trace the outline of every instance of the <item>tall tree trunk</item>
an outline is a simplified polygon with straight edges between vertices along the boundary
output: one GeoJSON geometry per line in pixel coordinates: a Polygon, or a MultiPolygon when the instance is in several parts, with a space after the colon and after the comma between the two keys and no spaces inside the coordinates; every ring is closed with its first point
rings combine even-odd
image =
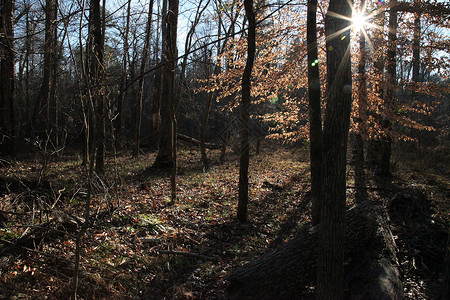
{"type": "Polygon", "coordinates": [[[256,147],[255,154],[258,155],[260,154],[261,144],[262,141],[265,137],[263,126],[263,120],[266,110],[266,102],[262,102],[261,107],[259,110],[259,116],[257,120],[258,124],[258,127],[256,147]]]}
{"type": "Polygon", "coordinates": [[[0,43],[0,120],[0,155],[8,156],[14,154],[14,100],[13,96],[14,86],[14,41],[14,0],[2,0],[0,19],[0,35],[5,36],[0,43]]]}
{"type": "MultiPolygon", "coordinates": [[[[420,50],[421,28],[421,20],[420,13],[418,10],[416,13],[415,11],[414,21],[414,25],[413,46],[413,50],[412,69],[413,67],[412,74],[412,81],[415,82],[420,82],[420,50]]],[[[418,7],[420,4],[420,0],[414,0],[414,6],[418,7]]]]}
{"type": "MultiPolygon", "coordinates": [[[[96,101],[97,102],[96,109],[97,136],[98,136],[96,155],[95,170],[98,173],[104,173],[104,159],[106,148],[106,126],[105,118],[106,120],[105,110],[105,91],[106,87],[103,85],[104,73],[104,62],[103,58],[104,54],[105,22],[105,13],[101,14],[100,11],[100,5],[98,4],[99,13],[94,13],[94,18],[99,20],[94,20],[94,46],[97,62],[97,78],[95,79],[96,101]]],[[[103,9],[105,6],[105,0],[103,0],[103,9]]]]}
{"type": "Polygon", "coordinates": [[[162,96],[162,92],[163,78],[161,68],[159,68],[155,70],[154,81],[153,100],[152,107],[152,127],[155,131],[155,135],[158,140],[159,137],[160,124],[161,118],[160,111],[162,96]]]}
{"type": "Polygon", "coordinates": [[[147,60],[148,60],[151,31],[153,7],[153,0],[150,0],[149,5],[149,9],[146,28],[146,32],[144,46],[141,63],[140,70],[139,87],[137,100],[135,114],[134,142],[133,149],[133,157],[137,157],[139,154],[140,134],[143,104],[144,84],[144,78],[147,60]]]}
{"type": "Polygon", "coordinates": [[[173,137],[175,117],[175,80],[177,61],[177,47],[176,43],[177,33],[178,5],[178,0],[169,0],[167,10],[167,0],[163,1],[163,9],[162,14],[163,18],[162,29],[162,49],[163,79],[161,109],[161,130],[159,140],[159,147],[158,154],[153,166],[160,168],[173,168],[175,163],[174,158],[173,139],[177,137],[173,137]]]}
{"type": "MultiPolygon", "coordinates": [[[[92,46],[91,27],[89,23],[88,30],[88,38],[85,47],[85,52],[83,51],[83,47],[80,47],[79,55],[79,59],[81,66],[83,80],[85,85],[83,93],[80,93],[80,98],[83,110],[83,125],[82,132],[83,140],[82,155],[83,159],[82,164],[86,166],[90,165],[91,135],[92,137],[92,120],[91,116],[92,100],[91,98],[92,94],[90,88],[90,63],[91,59],[90,57],[92,52],[91,48],[92,46]]],[[[83,19],[85,12],[85,7],[86,3],[84,0],[81,4],[81,11],[82,13],[79,22],[78,32],[79,44],[82,45],[83,39],[83,19]]]]}
{"type": "Polygon", "coordinates": [[[244,4],[246,15],[249,25],[247,39],[247,59],[242,78],[242,91],[241,114],[240,143],[240,158],[239,181],[239,197],[237,213],[237,218],[241,223],[245,223],[247,220],[248,192],[248,177],[249,155],[249,113],[251,97],[251,75],[253,67],[256,49],[256,21],[253,6],[253,0],[244,0],[244,4]]]}
{"type": "Polygon", "coordinates": [[[58,100],[56,96],[57,88],[58,73],[59,61],[60,53],[58,48],[57,31],[58,2],[57,0],[47,0],[52,2],[51,7],[51,12],[52,20],[50,25],[51,43],[51,63],[50,61],[51,69],[51,83],[49,91],[49,98],[48,102],[49,106],[49,127],[48,132],[52,132],[53,139],[55,148],[58,149],[59,148],[58,107],[58,100]]]}
{"type": "Polygon", "coordinates": [[[325,19],[327,59],[328,98],[323,131],[323,164],[322,171],[323,177],[321,197],[322,201],[321,222],[319,237],[320,246],[318,254],[317,299],[343,299],[344,293],[344,229],[345,222],[344,217],[346,202],[346,159],[347,145],[352,99],[352,83],[350,53],[350,20],[352,13],[352,3],[345,0],[330,0],[329,8],[325,19]]]}
{"type": "Polygon", "coordinates": [[[170,0],[169,3],[168,27],[169,39],[169,46],[168,50],[169,56],[169,61],[171,61],[172,66],[170,71],[170,75],[166,77],[171,81],[168,84],[170,100],[169,112],[171,127],[171,150],[173,166],[172,165],[171,184],[171,200],[170,204],[174,205],[176,198],[177,163],[177,126],[176,111],[177,95],[175,83],[178,53],[177,48],[177,26],[178,20],[179,0],[170,0]]]}
{"type": "MultiPolygon", "coordinates": [[[[60,140],[59,117],[59,100],[57,96],[57,89],[58,79],[61,74],[59,72],[60,63],[60,59],[62,55],[63,50],[63,46],[61,45],[58,46],[58,35],[56,21],[54,25],[55,27],[53,32],[54,36],[55,48],[54,53],[54,58],[52,62],[53,74],[53,78],[52,80],[53,84],[53,88],[49,91],[51,91],[50,100],[51,98],[50,107],[50,113],[52,121],[51,122],[54,140],[54,144],[56,149],[60,150],[60,140]]],[[[58,156],[62,155],[62,151],[58,151],[57,154],[58,156]]],[[[56,11],[58,8],[58,4],[56,0],[56,11]]],[[[56,16],[57,18],[57,11],[56,16]]]]}
{"type": "Polygon", "coordinates": [[[386,87],[385,89],[383,110],[381,118],[382,118],[383,137],[381,138],[379,160],[376,167],[376,174],[380,176],[390,176],[391,174],[390,168],[391,148],[391,126],[394,113],[394,100],[397,87],[396,82],[396,51],[397,29],[398,24],[396,6],[396,0],[391,0],[392,4],[389,13],[389,22],[388,45],[386,53],[386,87]]]}
{"type": "Polygon", "coordinates": [[[100,0],[91,0],[90,6],[89,25],[89,37],[90,43],[88,57],[88,66],[89,84],[91,91],[92,99],[95,110],[95,116],[92,116],[93,121],[90,127],[93,131],[91,135],[96,141],[97,148],[92,150],[96,150],[95,165],[95,171],[98,173],[103,173],[104,169],[105,135],[105,123],[104,100],[103,71],[103,39],[102,20],[100,8],[100,0]]]}
{"type": "Polygon", "coordinates": [[[106,122],[107,112],[105,111],[106,103],[107,86],[105,84],[105,76],[104,55],[106,32],[106,0],[102,0],[100,19],[100,33],[95,40],[98,50],[95,52],[98,53],[98,85],[97,83],[98,91],[98,103],[96,115],[97,120],[96,120],[98,128],[98,138],[96,156],[96,167],[95,171],[98,173],[104,173],[104,160],[106,149],[106,122]]]}
{"type": "MultiPolygon", "coordinates": [[[[360,54],[358,64],[357,96],[357,113],[355,141],[354,155],[353,159],[355,168],[355,180],[356,192],[355,199],[357,203],[362,202],[367,199],[366,178],[365,170],[364,147],[364,141],[367,137],[367,131],[366,124],[367,120],[366,116],[367,110],[367,86],[366,63],[367,52],[366,51],[366,40],[364,30],[366,29],[362,29],[359,34],[359,42],[360,54]]],[[[360,5],[360,13],[365,14],[365,0],[363,0],[360,5]]]]}
{"type": "MultiPolygon", "coordinates": [[[[29,102],[30,98],[30,92],[29,94],[30,88],[30,58],[32,50],[31,49],[31,37],[33,36],[33,32],[31,32],[30,19],[30,6],[27,6],[26,21],[26,30],[25,49],[26,53],[25,54],[25,66],[26,70],[24,88],[25,101],[29,102]]],[[[28,130],[29,136],[33,137],[34,135],[33,125],[32,119],[33,121],[32,115],[27,108],[27,118],[29,121],[29,126],[28,130]]]]}
{"type": "Polygon", "coordinates": [[[125,28],[123,52],[122,65],[122,76],[120,85],[120,89],[121,93],[117,104],[117,115],[115,123],[116,142],[117,141],[119,146],[120,144],[121,146],[124,132],[124,119],[123,108],[124,102],[126,98],[126,91],[124,90],[127,85],[128,77],[128,66],[129,44],[129,39],[128,39],[130,23],[130,16],[131,4],[132,0],[129,0],[127,5],[126,22],[125,28]]]}
{"type": "Polygon", "coordinates": [[[317,0],[308,0],[307,15],[307,40],[308,62],[308,92],[309,104],[310,126],[310,158],[311,180],[312,215],[312,221],[314,225],[320,223],[321,203],[320,197],[322,180],[321,176],[322,154],[322,130],[321,107],[321,97],[320,82],[317,39],[316,12],[317,12],[317,0]]]}
{"type": "Polygon", "coordinates": [[[159,130],[158,135],[158,154],[154,163],[153,166],[159,168],[168,168],[172,167],[173,163],[171,159],[171,131],[169,126],[170,118],[168,110],[167,87],[166,83],[167,79],[165,77],[167,73],[166,69],[168,68],[167,48],[168,38],[167,17],[168,19],[167,12],[168,0],[162,0],[161,9],[161,64],[160,87],[159,85],[160,93],[160,98],[156,99],[160,103],[154,103],[153,112],[154,118],[153,123],[155,126],[155,121],[158,121],[157,125],[159,130]],[[158,119],[155,119],[155,113],[158,113],[158,119]]]}
{"type": "MultiPolygon", "coordinates": [[[[154,74],[154,84],[152,104],[152,127],[154,130],[154,139],[156,147],[158,147],[160,132],[161,114],[162,90],[163,81],[162,68],[160,64],[154,74]]],[[[159,44],[160,32],[159,28],[162,26],[162,22],[156,22],[156,39],[154,47],[154,58],[155,64],[159,64],[159,44]]],[[[160,16],[160,1],[158,0],[157,7],[157,15],[160,16]]]]}
{"type": "MultiPolygon", "coordinates": [[[[383,11],[374,17],[375,29],[373,41],[375,49],[373,66],[374,82],[373,93],[374,93],[372,106],[374,106],[380,111],[382,110],[383,100],[383,85],[384,63],[384,33],[385,13],[383,11]]],[[[380,146],[380,137],[376,136],[373,132],[369,138],[367,148],[366,159],[367,165],[371,168],[375,169],[379,160],[380,146]]],[[[371,113],[375,121],[376,122],[381,123],[381,116],[376,111],[372,110],[371,113]]]]}
{"type": "Polygon", "coordinates": [[[43,80],[38,98],[35,107],[35,113],[34,117],[39,134],[45,139],[49,135],[55,138],[55,133],[51,132],[55,126],[55,97],[56,83],[55,68],[56,52],[57,42],[56,44],[57,30],[56,24],[57,14],[57,0],[46,0],[45,13],[46,17],[45,24],[45,32],[43,72],[43,80]]]}

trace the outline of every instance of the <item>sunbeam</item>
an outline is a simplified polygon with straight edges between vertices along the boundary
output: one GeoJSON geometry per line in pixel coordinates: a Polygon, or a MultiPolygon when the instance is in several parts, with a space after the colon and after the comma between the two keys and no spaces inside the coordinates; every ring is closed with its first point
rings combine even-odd
{"type": "Polygon", "coordinates": [[[353,11],[352,20],[352,27],[357,31],[358,31],[364,30],[365,26],[369,23],[367,23],[368,18],[363,12],[359,11],[353,11]]]}
{"type": "Polygon", "coordinates": [[[383,28],[376,24],[373,19],[388,8],[384,0],[378,0],[378,4],[374,8],[367,12],[367,1],[364,1],[364,4],[360,8],[353,7],[351,22],[351,27],[354,33],[353,38],[358,34],[363,35],[368,43],[369,48],[373,51],[373,46],[370,36],[369,38],[368,30],[371,32],[379,30],[383,30],[383,28]]]}

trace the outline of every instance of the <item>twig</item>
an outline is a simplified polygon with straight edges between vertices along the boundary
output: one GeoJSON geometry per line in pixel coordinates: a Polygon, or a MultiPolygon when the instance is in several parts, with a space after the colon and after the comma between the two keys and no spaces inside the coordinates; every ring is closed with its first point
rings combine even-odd
{"type": "Polygon", "coordinates": [[[202,259],[209,260],[216,260],[219,258],[215,257],[207,256],[195,253],[183,251],[164,250],[159,250],[157,251],[161,254],[183,255],[202,259]]]}
{"type": "Polygon", "coordinates": [[[19,215],[29,215],[29,213],[27,212],[14,212],[2,210],[0,210],[0,214],[4,214],[19,215]]]}
{"type": "MultiPolygon", "coordinates": [[[[46,227],[38,225],[14,225],[11,227],[24,228],[30,229],[28,228],[37,229],[43,229],[49,231],[58,233],[65,234],[70,237],[75,237],[76,235],[67,231],[61,230],[54,228],[46,227]]],[[[36,233],[34,232],[30,233],[32,234],[36,233]]]]}
{"type": "Polygon", "coordinates": [[[369,190],[388,190],[385,188],[381,187],[365,186],[361,187],[351,186],[346,186],[347,189],[359,189],[361,188],[369,190]]]}
{"type": "Polygon", "coordinates": [[[197,244],[198,245],[202,244],[198,241],[196,240],[195,240],[187,235],[184,236],[184,237],[197,244]]]}
{"type": "Polygon", "coordinates": [[[65,191],[65,187],[62,189],[58,190],[58,196],[54,203],[53,203],[50,208],[52,211],[59,200],[61,196],[63,191],[65,191]]]}

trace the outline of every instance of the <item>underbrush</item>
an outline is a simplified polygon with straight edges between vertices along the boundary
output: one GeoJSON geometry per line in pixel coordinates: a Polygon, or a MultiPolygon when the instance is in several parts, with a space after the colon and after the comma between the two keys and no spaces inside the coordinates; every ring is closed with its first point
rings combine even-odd
{"type": "MultiPolygon", "coordinates": [[[[262,253],[269,247],[288,239],[292,229],[294,210],[304,201],[308,184],[307,163],[300,161],[298,155],[282,149],[268,150],[251,158],[249,183],[250,205],[250,223],[243,226],[236,222],[238,179],[238,160],[234,154],[228,154],[228,160],[223,164],[214,163],[206,173],[201,167],[200,156],[194,149],[183,148],[180,152],[177,192],[177,201],[174,206],[167,206],[170,199],[170,182],[167,174],[148,168],[156,154],[150,153],[133,160],[125,155],[107,161],[105,176],[95,178],[92,201],[92,224],[84,236],[79,289],[79,296],[86,299],[99,298],[109,299],[134,297],[152,299],[187,297],[207,297],[224,294],[224,279],[228,270],[262,253]],[[290,189],[296,185],[301,191],[295,194],[290,189]],[[287,221],[291,226],[282,226],[287,221]]],[[[87,194],[86,171],[76,157],[62,162],[49,162],[44,178],[36,161],[22,161],[2,166],[2,174],[6,174],[2,193],[0,244],[2,253],[0,280],[1,287],[0,298],[16,297],[39,298],[45,296],[56,299],[69,298],[71,291],[71,279],[73,275],[75,246],[74,239],[83,221],[83,209],[87,194]]],[[[213,162],[220,155],[219,151],[210,153],[213,162]]],[[[301,221],[307,221],[309,217],[306,209],[301,221]]]]}
{"type": "MultiPolygon", "coordinates": [[[[198,150],[190,148],[180,148],[176,204],[170,207],[170,181],[168,173],[149,168],[156,155],[151,152],[133,159],[124,154],[107,160],[105,176],[94,178],[91,223],[82,241],[82,254],[78,295],[84,299],[217,299],[226,298],[227,276],[231,271],[291,239],[303,225],[310,221],[310,186],[308,153],[306,149],[287,149],[266,147],[262,153],[251,157],[249,175],[249,224],[241,225],[236,220],[238,181],[238,156],[227,152],[227,162],[219,164],[219,151],[210,151],[211,167],[208,171],[203,170],[198,150]]],[[[19,161],[1,164],[0,209],[0,298],[32,298],[67,299],[71,295],[74,266],[75,237],[84,221],[83,212],[87,194],[86,170],[77,157],[59,162],[50,162],[43,178],[40,166],[35,160],[19,161]]],[[[366,171],[369,199],[389,200],[399,188],[414,185],[423,189],[434,204],[433,219],[444,224],[449,221],[448,178],[444,172],[428,167],[427,157],[411,159],[408,154],[397,155],[394,151],[394,178],[374,180],[366,171]]],[[[408,277],[404,279],[412,300],[416,295],[426,294],[426,289],[420,286],[421,277],[408,277]]],[[[349,207],[354,204],[356,186],[353,167],[348,166],[347,198],[349,207]]],[[[411,259],[408,253],[400,253],[409,267],[411,259]]]]}

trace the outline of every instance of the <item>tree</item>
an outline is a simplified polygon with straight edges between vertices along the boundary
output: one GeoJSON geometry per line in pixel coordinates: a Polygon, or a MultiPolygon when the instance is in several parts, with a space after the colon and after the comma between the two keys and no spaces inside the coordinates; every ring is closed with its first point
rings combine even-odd
{"type": "Polygon", "coordinates": [[[370,119],[368,127],[372,128],[367,147],[366,161],[368,166],[374,169],[376,169],[380,156],[379,156],[381,144],[381,121],[382,117],[379,112],[383,109],[383,90],[384,86],[383,83],[385,62],[384,45],[385,10],[379,10],[374,18],[375,28],[374,26],[373,39],[374,50],[373,57],[373,74],[372,78],[373,84],[370,102],[369,112],[370,114],[370,119]]]}
{"type": "MultiPolygon", "coordinates": [[[[230,13],[230,24],[223,38],[222,44],[220,41],[223,24],[221,14],[221,7],[218,7],[218,15],[219,27],[217,35],[219,40],[217,46],[217,59],[215,63],[214,69],[212,75],[209,69],[209,64],[211,61],[212,54],[207,62],[205,57],[205,64],[207,64],[207,73],[208,77],[215,76],[219,75],[221,68],[222,63],[221,60],[224,52],[229,42],[230,38],[233,34],[235,26],[242,8],[236,9],[233,15],[234,6],[230,7],[233,9],[230,13]]],[[[212,103],[213,99],[217,96],[216,95],[215,91],[210,91],[206,103],[206,110],[205,108],[201,124],[200,137],[200,146],[201,156],[203,164],[204,169],[208,169],[209,165],[207,156],[206,151],[206,136],[212,103]]],[[[216,85],[216,82],[212,82],[211,85],[216,85]]],[[[225,140],[223,146],[226,147],[226,143],[225,140]]],[[[222,5],[220,0],[219,6],[222,5]]]]}
{"type": "MultiPolygon", "coordinates": [[[[421,81],[420,76],[420,47],[421,25],[421,12],[417,9],[414,14],[414,27],[413,32],[414,30],[413,39],[413,46],[412,73],[412,81],[415,82],[419,82],[421,81]]],[[[420,0],[414,0],[414,6],[418,8],[420,6],[421,2],[420,0]]]]}
{"type": "Polygon", "coordinates": [[[115,125],[116,141],[120,142],[123,138],[124,128],[124,114],[123,112],[124,102],[126,98],[126,92],[125,87],[127,86],[128,72],[128,66],[129,44],[129,40],[130,18],[131,4],[132,0],[129,0],[127,4],[126,19],[125,30],[123,40],[123,47],[122,70],[120,88],[120,93],[119,98],[117,104],[117,115],[115,125]]]}
{"type": "MultiPolygon", "coordinates": [[[[375,51],[374,72],[374,92],[372,98],[371,120],[369,125],[372,129],[371,138],[368,149],[367,158],[369,165],[374,167],[376,176],[391,176],[390,163],[392,138],[395,134],[393,130],[393,123],[404,127],[408,127],[414,131],[427,130],[434,130],[429,126],[425,126],[411,119],[411,112],[415,113],[428,114],[426,102],[418,104],[421,100],[416,97],[400,106],[394,107],[394,103],[397,86],[397,31],[398,25],[397,12],[405,12],[414,14],[413,24],[406,23],[408,32],[412,28],[413,41],[411,46],[412,58],[411,64],[412,76],[406,80],[412,80],[413,94],[417,96],[418,91],[422,93],[434,94],[442,92],[441,87],[435,87],[431,84],[416,84],[422,81],[421,70],[423,65],[433,66],[432,61],[440,61],[430,55],[427,59],[428,63],[420,59],[421,41],[422,34],[421,29],[421,23],[426,16],[431,19],[435,19],[445,27],[444,19],[450,14],[448,8],[438,3],[423,2],[419,0],[414,0],[414,3],[391,1],[389,5],[389,15],[387,47],[381,45],[386,45],[383,30],[376,30],[374,42],[376,48],[381,50],[375,51]],[[386,54],[382,49],[386,47],[386,54]],[[427,86],[426,90],[421,88],[427,86]],[[408,113],[399,113],[403,111],[408,113]]],[[[383,29],[385,21],[384,10],[377,14],[375,22],[378,28],[383,29]]],[[[426,49],[431,49],[439,45],[439,43],[428,43],[426,49]]],[[[402,139],[415,139],[410,135],[400,134],[402,139]]]]}
{"type": "Polygon", "coordinates": [[[307,61],[308,69],[308,93],[309,103],[310,125],[310,157],[311,179],[312,218],[312,222],[317,225],[320,221],[321,204],[320,200],[321,186],[322,148],[322,130],[321,107],[321,101],[320,80],[318,55],[317,32],[316,20],[317,4],[317,0],[308,0],[307,13],[307,45],[308,57],[307,61]]]}
{"type": "Polygon", "coordinates": [[[251,79],[252,71],[256,50],[256,20],[253,8],[253,0],[244,0],[244,6],[249,26],[248,28],[247,43],[247,59],[243,75],[242,76],[242,91],[241,110],[240,147],[240,158],[239,181],[239,198],[237,214],[237,218],[241,223],[245,223],[247,219],[248,191],[248,177],[249,155],[249,114],[251,95],[251,79]]]}
{"type": "Polygon", "coordinates": [[[14,111],[13,107],[14,101],[13,95],[14,87],[14,78],[15,74],[14,67],[14,59],[15,55],[14,48],[14,0],[2,0],[0,16],[0,91],[0,114],[1,118],[0,127],[0,155],[12,155],[14,152],[13,144],[14,138],[14,111]]]}
{"type": "Polygon", "coordinates": [[[149,8],[147,20],[146,31],[144,45],[141,61],[140,71],[139,78],[138,93],[135,114],[134,140],[133,151],[133,157],[137,157],[139,154],[139,149],[141,128],[142,108],[143,103],[144,85],[144,79],[145,71],[149,53],[152,20],[153,4],[153,0],[150,0],[149,4],[149,8]]]}
{"type": "Polygon", "coordinates": [[[161,130],[159,135],[158,154],[153,166],[159,168],[167,168],[172,170],[171,175],[171,204],[174,204],[176,197],[177,150],[176,146],[177,140],[177,122],[175,113],[176,97],[177,96],[175,82],[178,52],[177,47],[177,31],[179,0],[164,0],[163,2],[162,17],[162,64],[163,68],[161,77],[162,87],[160,108],[161,116],[161,130]]]}
{"type": "Polygon", "coordinates": [[[160,110],[161,112],[161,122],[158,154],[153,165],[158,168],[173,168],[175,164],[174,158],[175,147],[174,139],[176,139],[175,130],[175,95],[175,79],[178,53],[176,44],[177,38],[178,0],[169,0],[167,8],[167,0],[163,0],[162,21],[162,63],[163,67],[162,82],[162,98],[160,110]]]}
{"type": "Polygon", "coordinates": [[[17,111],[17,115],[16,124],[20,125],[17,130],[18,134],[22,130],[28,132],[30,136],[34,136],[32,129],[32,122],[23,127],[21,125],[24,119],[33,119],[29,116],[32,116],[30,105],[25,105],[31,102],[30,92],[30,88],[32,80],[33,42],[33,38],[35,35],[36,24],[31,12],[31,3],[29,2],[24,3],[25,19],[25,35],[26,35],[23,46],[23,56],[19,55],[19,65],[17,77],[18,90],[17,97],[19,101],[20,97],[23,104],[18,104],[22,108],[17,111]]]}
{"type": "Polygon", "coordinates": [[[92,136],[95,141],[91,150],[95,152],[95,171],[101,174],[104,170],[105,134],[105,118],[104,95],[103,76],[104,72],[103,67],[103,53],[104,47],[103,38],[102,21],[100,7],[100,0],[91,0],[90,4],[89,25],[88,47],[87,54],[87,65],[88,83],[90,102],[93,107],[90,111],[94,111],[94,115],[90,117],[93,122],[89,125],[91,132],[89,135],[92,136]]]}
{"type": "Polygon", "coordinates": [[[394,102],[397,85],[396,82],[397,81],[396,70],[397,66],[396,61],[396,51],[397,29],[398,23],[397,19],[396,0],[391,0],[391,7],[389,11],[388,36],[388,42],[386,54],[386,72],[385,76],[386,78],[383,99],[382,127],[383,133],[380,144],[380,153],[376,168],[376,174],[380,176],[390,176],[391,174],[390,166],[391,150],[391,144],[392,140],[391,136],[392,124],[394,112],[394,102]]]}
{"type": "MultiPolygon", "coordinates": [[[[156,24],[156,30],[154,48],[154,52],[153,50],[155,64],[158,65],[154,73],[154,79],[152,101],[152,127],[154,131],[156,146],[159,143],[161,114],[162,90],[163,81],[162,72],[162,65],[159,59],[160,40],[160,28],[162,28],[164,20],[159,22],[159,18],[156,24]]],[[[160,12],[161,6],[159,5],[160,1],[158,1],[157,8],[157,15],[160,16],[160,12]]]]}
{"type": "MultiPolygon", "coordinates": [[[[303,121],[308,120],[308,103],[303,90],[306,86],[306,77],[300,75],[305,73],[306,67],[306,43],[300,43],[306,36],[306,31],[297,24],[305,22],[303,12],[287,9],[275,17],[274,12],[270,12],[270,8],[277,7],[275,11],[280,10],[290,3],[286,2],[278,6],[266,5],[262,13],[267,12],[267,16],[262,15],[257,23],[262,24],[266,23],[270,25],[261,25],[261,33],[258,34],[257,47],[253,69],[252,84],[252,104],[264,106],[265,116],[257,116],[270,125],[268,138],[281,139],[287,143],[299,142],[308,135],[308,123],[303,121]]],[[[199,90],[216,91],[216,100],[223,103],[224,109],[231,111],[238,107],[241,88],[240,82],[246,62],[246,37],[240,35],[234,35],[222,56],[225,66],[220,74],[214,74],[208,81],[207,88],[199,90]]],[[[223,23],[228,24],[232,21],[232,13],[227,13],[223,23]]],[[[258,112],[257,106],[250,114],[258,112]]]]}
{"type": "MultiPolygon", "coordinates": [[[[367,130],[366,126],[367,120],[366,116],[367,108],[367,85],[366,62],[367,57],[366,46],[365,28],[363,27],[359,33],[359,50],[358,67],[356,95],[355,119],[355,146],[353,158],[355,169],[355,177],[356,193],[355,198],[357,202],[361,202],[367,199],[367,193],[365,176],[366,176],[364,168],[365,164],[364,153],[364,141],[367,135],[367,130]]],[[[363,15],[365,14],[366,2],[365,0],[360,2],[360,9],[359,13],[363,15]]]]}
{"type": "Polygon", "coordinates": [[[327,99],[327,105],[325,114],[323,134],[323,162],[322,169],[323,179],[321,196],[322,200],[321,223],[319,237],[318,269],[317,278],[317,299],[344,299],[344,227],[345,223],[344,216],[346,204],[346,163],[347,141],[349,128],[352,99],[352,84],[350,50],[350,20],[352,13],[352,4],[345,0],[330,0],[328,11],[325,19],[327,60],[327,80],[328,84],[327,99]]]}
{"type": "Polygon", "coordinates": [[[45,33],[44,56],[43,79],[40,92],[35,109],[35,118],[38,118],[38,128],[42,134],[45,129],[46,133],[41,137],[45,139],[45,135],[52,136],[56,145],[58,135],[57,132],[57,122],[56,91],[56,87],[57,47],[57,0],[46,0],[45,11],[45,33]]]}
{"type": "MultiPolygon", "coordinates": [[[[180,85],[182,88],[186,88],[186,70],[188,58],[188,53],[191,49],[194,35],[195,35],[196,29],[199,23],[204,12],[208,6],[211,0],[208,0],[204,6],[202,7],[203,0],[200,0],[197,5],[194,19],[191,23],[191,25],[185,39],[184,52],[183,58],[181,64],[180,81],[180,85]]],[[[220,33],[217,38],[220,39],[220,33]]],[[[220,26],[219,29],[220,31],[220,26]]]]}

